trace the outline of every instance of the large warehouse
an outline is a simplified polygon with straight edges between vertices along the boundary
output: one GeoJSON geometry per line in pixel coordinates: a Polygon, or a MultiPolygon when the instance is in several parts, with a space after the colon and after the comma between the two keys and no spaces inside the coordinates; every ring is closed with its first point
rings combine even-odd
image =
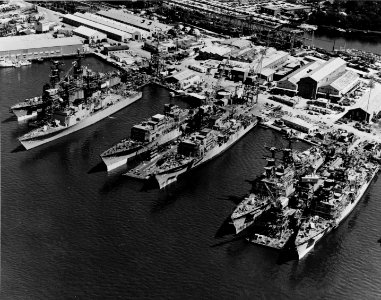
{"type": "Polygon", "coordinates": [[[86,39],[90,42],[96,42],[101,41],[107,39],[107,35],[106,34],[87,27],[85,26],[80,26],[72,31],[76,35],[86,39]]]}
{"type": "Polygon", "coordinates": [[[36,35],[16,36],[3,37],[0,46],[0,59],[30,59],[63,56],[77,54],[78,49],[82,51],[83,46],[82,41],[79,37],[71,37],[55,38],[50,34],[40,34],[36,35]]]}
{"type": "Polygon", "coordinates": [[[154,32],[159,31],[166,32],[173,27],[153,20],[146,19],[139,16],[123,12],[116,9],[112,9],[107,11],[101,11],[97,12],[97,14],[123,23],[138,28],[142,29],[148,32],[154,32]]]}
{"type": "Polygon", "coordinates": [[[301,78],[306,76],[311,72],[321,66],[321,63],[316,61],[312,61],[283,78],[277,83],[277,89],[282,92],[283,92],[292,96],[296,95],[298,91],[298,84],[301,78]]]}
{"type": "Polygon", "coordinates": [[[300,96],[309,99],[315,99],[318,91],[319,87],[326,85],[330,82],[335,78],[344,73],[346,68],[346,63],[343,59],[339,58],[332,58],[319,67],[313,71],[307,76],[300,79],[298,86],[298,92],[300,96]]]}
{"type": "Polygon", "coordinates": [[[333,81],[328,83],[327,85],[322,86],[318,88],[318,94],[328,97],[334,97],[339,98],[349,92],[355,88],[359,85],[360,81],[359,75],[353,71],[349,70],[347,70],[342,74],[338,77],[333,79],[333,81]]]}
{"type": "Polygon", "coordinates": [[[118,41],[122,41],[123,42],[128,40],[132,38],[131,34],[127,33],[127,32],[116,29],[109,26],[106,26],[102,24],[89,20],[76,15],[67,14],[63,16],[63,22],[77,27],[82,25],[106,34],[108,38],[118,41]]]}
{"type": "Polygon", "coordinates": [[[132,38],[136,40],[140,40],[149,36],[150,34],[149,32],[141,29],[136,28],[114,20],[109,19],[100,15],[98,15],[90,13],[75,13],[74,15],[103,25],[123,31],[131,35],[132,38]]]}

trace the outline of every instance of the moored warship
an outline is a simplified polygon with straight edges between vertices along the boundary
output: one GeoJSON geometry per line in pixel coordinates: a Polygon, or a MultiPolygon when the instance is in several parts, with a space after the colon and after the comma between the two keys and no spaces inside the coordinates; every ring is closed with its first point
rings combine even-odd
{"type": "Polygon", "coordinates": [[[164,114],[157,114],[153,116],[148,120],[135,125],[131,129],[130,138],[121,141],[104,152],[100,155],[107,168],[107,172],[126,164],[129,159],[135,156],[143,154],[155,147],[162,145],[179,137],[183,131],[182,125],[186,122],[190,114],[190,110],[186,109],[182,109],[175,105],[171,104],[166,104],[164,108],[164,114]]]}
{"type": "Polygon", "coordinates": [[[44,116],[44,111],[61,97],[70,101],[74,101],[80,99],[86,99],[90,97],[95,93],[117,85],[121,83],[120,74],[117,72],[112,72],[104,73],[94,72],[86,67],[82,66],[82,61],[83,55],[78,52],[76,59],[69,70],[62,79],[60,74],[63,63],[59,61],[52,61],[50,76],[50,82],[44,85],[42,95],[27,99],[10,107],[10,112],[14,113],[19,121],[21,121],[35,117],[40,114],[44,116]]]}
{"type": "Polygon", "coordinates": [[[42,126],[24,135],[19,138],[20,143],[28,150],[44,144],[62,137],[91,125],[118,111],[141,98],[142,94],[141,92],[133,91],[125,95],[120,95],[110,94],[97,96],[84,103],[76,105],[65,106],[54,111],[49,122],[45,122],[42,126]]]}
{"type": "MultiPolygon", "coordinates": [[[[313,172],[319,168],[323,163],[325,158],[324,154],[317,146],[302,152],[291,150],[291,142],[288,148],[280,149],[274,147],[268,148],[272,154],[271,157],[266,157],[267,163],[265,167],[265,171],[260,177],[256,179],[253,192],[240,203],[233,212],[231,216],[232,223],[237,234],[244,230],[255,223],[256,219],[269,209],[281,206],[284,207],[288,206],[289,198],[295,193],[295,186],[298,178],[303,175],[308,171],[313,172]],[[277,165],[275,154],[279,151],[283,152],[279,163],[277,165]]],[[[286,214],[289,215],[288,211],[286,214]]]]}
{"type": "MultiPolygon", "coordinates": [[[[252,115],[250,107],[240,106],[233,106],[230,111],[212,120],[213,122],[209,128],[206,127],[200,130],[183,137],[177,145],[173,146],[175,150],[169,153],[165,150],[166,155],[162,155],[162,158],[157,161],[155,166],[151,168],[146,176],[153,178],[157,181],[160,189],[177,180],[178,176],[196,167],[221,154],[238,141],[257,124],[257,118],[252,115]]],[[[125,175],[133,174],[136,170],[132,170],[125,175]]]]}
{"type": "Polygon", "coordinates": [[[317,242],[332,230],[338,227],[343,220],[351,213],[361,199],[368,187],[379,170],[380,166],[376,163],[371,162],[371,158],[367,152],[361,151],[354,156],[349,154],[338,157],[334,160],[334,164],[330,163],[330,168],[325,170],[323,183],[315,193],[316,196],[311,204],[310,211],[300,226],[298,233],[296,237],[295,244],[299,259],[302,259],[306,254],[312,250],[317,242]]]}

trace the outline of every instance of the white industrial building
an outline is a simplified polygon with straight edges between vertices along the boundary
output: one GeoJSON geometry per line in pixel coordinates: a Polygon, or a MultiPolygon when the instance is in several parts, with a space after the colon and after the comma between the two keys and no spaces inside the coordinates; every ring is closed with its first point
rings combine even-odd
{"type": "Polygon", "coordinates": [[[82,25],[87,27],[101,32],[106,34],[108,38],[118,41],[124,42],[129,40],[132,39],[132,35],[124,31],[116,29],[112,27],[108,26],[83,18],[79,16],[70,14],[67,14],[63,16],[63,22],[77,27],[82,25]]]}
{"type": "Polygon", "coordinates": [[[107,35],[106,34],[93,29],[89,28],[85,26],[80,26],[72,31],[76,35],[86,39],[91,43],[92,42],[99,42],[105,39],[107,39],[107,35]]]}
{"type": "Polygon", "coordinates": [[[353,71],[349,70],[347,70],[342,74],[338,77],[333,79],[329,84],[322,86],[318,88],[318,95],[324,95],[328,97],[337,97],[339,98],[347,93],[353,89],[359,84],[359,79],[360,81],[359,75],[353,71]]]}
{"type": "MultiPolygon", "coordinates": [[[[279,51],[273,48],[269,48],[266,52],[266,53],[262,61],[262,69],[276,69],[283,65],[288,59],[289,58],[289,54],[288,53],[283,51],[279,51]]],[[[259,57],[257,61],[259,61],[259,57]]]]}
{"type": "Polygon", "coordinates": [[[320,66],[321,66],[321,63],[317,61],[312,61],[291,73],[277,82],[277,89],[284,92],[284,93],[293,95],[297,94],[298,90],[298,84],[301,78],[306,76],[311,72],[320,66]]]}
{"type": "Polygon", "coordinates": [[[343,59],[339,58],[332,58],[311,72],[306,76],[300,79],[298,86],[298,91],[299,95],[305,98],[315,99],[319,88],[326,85],[330,82],[338,77],[345,72],[346,68],[346,63],[343,59]]]}
{"type": "Polygon", "coordinates": [[[55,38],[50,34],[38,34],[36,35],[15,36],[3,37],[1,38],[0,49],[0,59],[30,59],[64,56],[76,54],[78,50],[82,51],[83,47],[82,39],[76,36],[70,37],[55,38]]]}
{"type": "Polygon", "coordinates": [[[314,125],[315,124],[310,123],[298,118],[287,117],[283,117],[282,120],[285,125],[292,129],[293,129],[309,134],[318,130],[318,126],[314,125]]]}
{"type": "Polygon", "coordinates": [[[125,32],[131,35],[132,39],[137,40],[141,40],[142,38],[146,38],[151,35],[148,31],[140,29],[124,24],[124,23],[103,17],[103,16],[90,13],[75,13],[76,16],[92,21],[96,22],[105,26],[108,26],[125,32]]]}
{"type": "Polygon", "coordinates": [[[186,89],[192,86],[201,82],[201,80],[200,76],[191,71],[186,69],[180,72],[174,74],[167,78],[167,81],[173,83],[177,84],[180,89],[186,89]]]}
{"type": "Polygon", "coordinates": [[[97,12],[97,14],[122,23],[144,30],[151,33],[159,31],[166,32],[173,27],[153,20],[151,20],[115,9],[111,9],[107,11],[101,11],[97,12]]]}

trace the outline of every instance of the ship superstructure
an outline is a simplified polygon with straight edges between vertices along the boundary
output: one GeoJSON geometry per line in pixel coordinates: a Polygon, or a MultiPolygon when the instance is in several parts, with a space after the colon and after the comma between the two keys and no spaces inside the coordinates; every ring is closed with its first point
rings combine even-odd
{"type": "MultiPolygon", "coordinates": [[[[159,160],[154,167],[152,167],[146,175],[156,180],[160,188],[162,188],[177,180],[178,176],[200,165],[222,153],[235,143],[257,124],[257,119],[252,115],[250,107],[246,106],[233,106],[224,109],[223,113],[216,113],[211,117],[207,119],[208,125],[197,131],[191,133],[183,137],[178,144],[173,146],[176,150],[165,156],[159,160]]],[[[127,174],[134,174],[136,170],[132,170],[127,174]]]]}
{"type": "Polygon", "coordinates": [[[333,157],[321,171],[323,182],[316,191],[307,216],[301,225],[296,238],[295,243],[299,259],[303,258],[308,252],[312,250],[317,242],[334,228],[338,227],[341,222],[348,216],[358,203],[370,184],[379,169],[379,165],[371,161],[370,153],[362,150],[358,150],[359,152],[354,155],[342,153],[333,157]]]}
{"type": "Polygon", "coordinates": [[[189,117],[193,115],[189,109],[182,109],[176,105],[170,104],[166,104],[164,108],[164,114],[157,114],[153,116],[148,120],[135,125],[131,129],[130,138],[121,141],[104,152],[100,155],[107,168],[107,172],[126,164],[129,159],[135,156],[143,154],[155,148],[179,137],[184,131],[183,125],[185,124],[189,117]]]}
{"type": "Polygon", "coordinates": [[[76,131],[80,130],[97,122],[116,112],[141,98],[142,94],[141,92],[132,91],[121,95],[109,94],[99,96],[89,100],[87,103],[82,103],[75,105],[66,106],[54,110],[52,115],[49,121],[44,122],[43,125],[20,137],[19,140],[22,145],[28,150],[52,141],[76,131]]]}
{"type": "MultiPolygon", "coordinates": [[[[272,154],[271,157],[266,157],[267,162],[264,173],[255,181],[253,188],[254,192],[252,193],[241,202],[232,213],[231,218],[237,234],[255,223],[256,219],[265,212],[273,208],[287,207],[290,197],[294,195],[298,179],[302,176],[316,171],[321,166],[325,158],[325,153],[316,147],[311,148],[303,152],[292,150],[290,146],[281,150],[274,147],[268,148],[272,154]],[[282,151],[282,157],[280,163],[276,164],[275,152],[282,151]]],[[[287,216],[291,215],[291,212],[286,212],[282,211],[276,214],[287,216]]]]}
{"type": "Polygon", "coordinates": [[[42,95],[28,99],[13,105],[10,109],[17,117],[19,121],[26,119],[32,115],[39,115],[42,119],[46,118],[46,114],[52,114],[51,107],[60,104],[56,101],[60,99],[66,103],[70,103],[77,101],[85,100],[91,97],[98,92],[117,85],[121,82],[119,72],[115,72],[101,73],[92,71],[82,65],[83,54],[78,53],[77,57],[70,68],[62,78],[61,75],[63,62],[57,61],[52,61],[49,79],[49,83],[45,84],[43,88],[42,95]]]}
{"type": "Polygon", "coordinates": [[[282,164],[275,165],[275,148],[269,148],[274,152],[272,156],[267,158],[268,163],[265,168],[265,172],[255,185],[255,193],[250,194],[235,210],[231,217],[237,233],[246,230],[246,239],[253,243],[277,249],[295,249],[299,259],[303,258],[308,252],[312,250],[317,242],[342,222],[356,206],[381,166],[374,159],[374,155],[377,144],[370,145],[363,142],[358,143],[354,135],[349,136],[340,131],[327,134],[323,146],[314,147],[300,153],[295,152],[291,166],[292,171],[286,172],[287,168],[279,168],[282,164]],[[300,160],[296,160],[297,156],[300,160]]]}

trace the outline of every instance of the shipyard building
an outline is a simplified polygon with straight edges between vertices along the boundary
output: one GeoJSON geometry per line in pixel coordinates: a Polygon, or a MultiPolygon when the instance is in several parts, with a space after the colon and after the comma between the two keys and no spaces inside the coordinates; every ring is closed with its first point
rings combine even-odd
{"type": "Polygon", "coordinates": [[[315,99],[319,88],[327,85],[335,79],[340,75],[344,73],[346,69],[346,63],[343,59],[339,58],[332,58],[311,72],[306,76],[300,79],[298,86],[298,93],[301,97],[309,99],[315,99]]]}
{"type": "Polygon", "coordinates": [[[277,89],[278,91],[288,95],[293,96],[297,94],[298,92],[298,85],[301,78],[306,76],[314,70],[321,66],[321,63],[316,61],[312,61],[283,78],[279,81],[277,83],[277,89]]]}
{"type": "Polygon", "coordinates": [[[77,15],[76,15],[67,14],[63,16],[63,22],[70,25],[78,27],[79,26],[84,26],[103,33],[107,35],[108,38],[118,41],[124,42],[128,40],[132,39],[132,35],[127,32],[108,26],[83,18],[77,15]]]}
{"type": "Polygon", "coordinates": [[[137,40],[141,40],[143,38],[147,38],[150,34],[148,31],[142,30],[132,26],[127,25],[121,22],[116,21],[102,16],[90,13],[75,13],[74,15],[100,24],[106,26],[128,33],[131,37],[131,39],[137,40]]]}
{"type": "Polygon", "coordinates": [[[107,39],[107,35],[103,33],[87,27],[85,26],[79,26],[79,27],[73,30],[73,32],[74,34],[83,38],[84,38],[91,43],[94,42],[99,42],[104,40],[107,39]]]}
{"type": "Polygon", "coordinates": [[[107,11],[100,11],[96,13],[99,15],[105,17],[112,20],[120,22],[133,27],[137,29],[140,29],[150,33],[161,31],[161,32],[165,33],[173,27],[154,20],[151,20],[115,9],[111,9],[107,11]]]}
{"type": "Polygon", "coordinates": [[[82,51],[83,47],[82,39],[76,36],[70,37],[55,38],[50,34],[40,34],[36,35],[16,36],[3,37],[0,46],[0,59],[29,59],[44,58],[62,56],[68,56],[76,54],[78,50],[82,51]]]}
{"type": "Polygon", "coordinates": [[[178,88],[182,89],[186,89],[192,86],[192,85],[197,84],[201,82],[201,80],[200,76],[189,70],[184,70],[182,71],[174,74],[167,78],[167,82],[175,84],[178,88]]]}

